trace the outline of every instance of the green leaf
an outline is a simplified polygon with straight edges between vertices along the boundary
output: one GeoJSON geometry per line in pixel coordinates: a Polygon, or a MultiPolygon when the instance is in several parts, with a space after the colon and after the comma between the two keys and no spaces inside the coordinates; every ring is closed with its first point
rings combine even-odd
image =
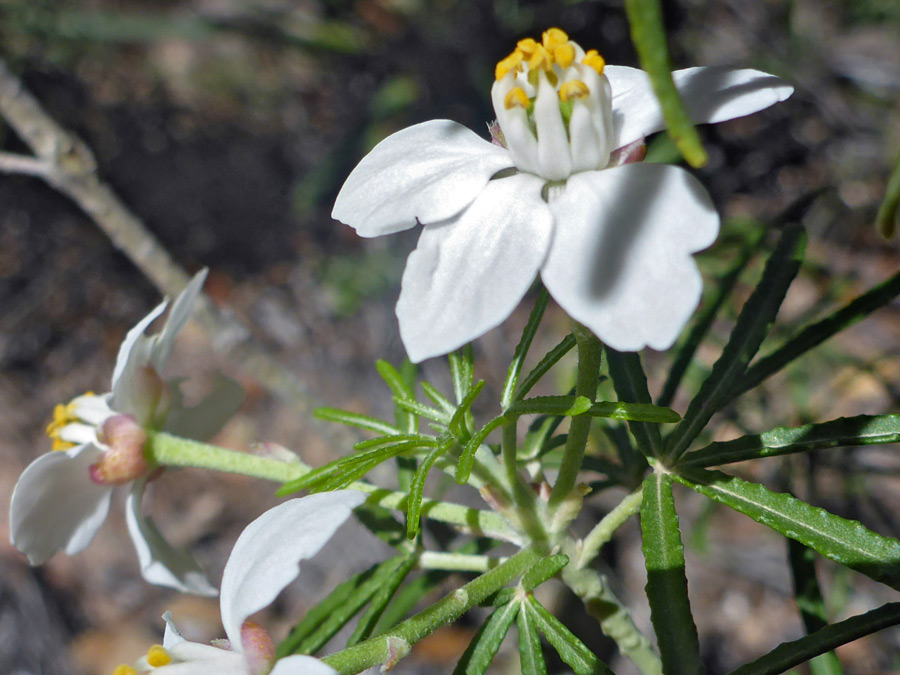
{"type": "MultiPolygon", "coordinates": [[[[812,633],[828,625],[828,614],[817,576],[815,566],[816,553],[795,541],[788,538],[789,561],[793,580],[794,594],[806,632],[812,633]]],[[[810,664],[811,675],[843,675],[843,670],[835,652],[831,651],[815,657],[810,664]]]]}
{"type": "Polygon", "coordinates": [[[524,361],[540,323],[549,300],[549,294],[541,283],[537,299],[524,330],[507,373],[501,393],[501,408],[505,410],[512,404],[518,381],[524,361]]]}
{"type": "Polygon", "coordinates": [[[625,6],[631,31],[631,37],[639,57],[642,69],[647,72],[661,108],[668,132],[675,142],[677,148],[691,166],[696,168],[705,165],[708,158],[672,78],[667,46],[666,32],[663,23],[661,7],[658,0],[626,0],[625,6]]]}
{"type": "Polygon", "coordinates": [[[383,580],[382,584],[373,597],[366,610],[361,616],[353,633],[346,643],[348,647],[354,645],[371,636],[380,618],[399,587],[417,562],[417,556],[414,551],[410,551],[402,562],[393,569],[391,576],[383,580]]]}
{"type": "Polygon", "coordinates": [[[462,402],[467,392],[471,389],[474,379],[474,356],[471,344],[467,344],[461,349],[448,355],[451,377],[457,402],[458,404],[462,402]]]}
{"type": "Polygon", "coordinates": [[[778,349],[762,358],[748,368],[731,394],[732,399],[755,387],[775,372],[779,371],[787,364],[846,328],[869,316],[874,311],[888,304],[900,294],[900,271],[893,276],[852,301],[824,319],[804,329],[778,349]]]}
{"type": "Polygon", "coordinates": [[[481,675],[485,673],[493,660],[510,627],[515,620],[519,610],[519,604],[515,602],[510,602],[495,610],[481,627],[472,640],[454,670],[454,675],[481,675]]]}
{"type": "Polygon", "coordinates": [[[523,604],[523,608],[533,622],[535,627],[544,635],[551,646],[556,650],[560,657],[573,671],[577,675],[613,675],[612,671],[592,652],[571,631],[534,599],[530,592],[527,599],[523,604]]]}
{"type": "Polygon", "coordinates": [[[446,453],[452,445],[452,441],[446,441],[431,451],[423,460],[417,470],[412,483],[407,504],[407,536],[410,540],[415,538],[419,530],[422,501],[424,486],[428,474],[436,460],[446,453]]]}
{"type": "Polygon", "coordinates": [[[672,493],[671,478],[668,474],[652,473],[643,482],[641,514],[642,547],[647,569],[648,579],[646,589],[651,611],[651,620],[656,633],[664,672],[668,674],[702,673],[702,668],[697,631],[691,614],[681,537],[672,493]]]}
{"type": "Polygon", "coordinates": [[[584,396],[542,396],[517,401],[509,408],[508,413],[514,415],[538,414],[549,415],[574,416],[582,414],[588,411],[592,405],[590,399],[584,396]]]}
{"type": "Polygon", "coordinates": [[[900,162],[898,162],[889,180],[884,199],[878,210],[875,221],[876,227],[883,237],[888,238],[892,237],[896,229],[900,223],[900,162]]]}
{"type": "Polygon", "coordinates": [[[840,622],[829,625],[814,633],[794,641],[782,644],[766,655],[733,671],[730,675],[777,675],[818,655],[883,629],[900,624],[900,603],[888,603],[876,609],[840,622]]]}
{"type": "Polygon", "coordinates": [[[436,409],[412,399],[399,398],[394,397],[395,403],[402,408],[407,411],[426,418],[445,426],[449,424],[451,413],[436,409]]]}
{"type": "Polygon", "coordinates": [[[456,407],[432,385],[426,381],[422,381],[420,384],[425,394],[442,410],[448,415],[452,415],[456,409],[456,407]]]}
{"type": "Polygon", "coordinates": [[[708,497],[750,517],[832,560],[900,590],[900,541],[870,531],[858,522],[845,519],[802,501],[788,494],[772,492],[760,484],[745,481],[719,472],[691,470],[673,477],[678,481],[708,497]]]}
{"type": "Polygon", "coordinates": [[[522,605],[517,615],[517,624],[521,671],[523,675],[546,675],[547,671],[541,645],[540,635],[538,634],[533,615],[526,611],[526,606],[522,605]]]}
{"type": "Polygon", "coordinates": [[[467,443],[461,454],[457,465],[456,480],[458,484],[463,485],[468,482],[474,462],[476,453],[490,433],[509,421],[505,416],[501,415],[492,420],[474,434],[472,436],[467,443]]]}
{"type": "Polygon", "coordinates": [[[676,412],[668,408],[641,403],[607,402],[595,402],[587,412],[592,416],[631,421],[644,422],[656,424],[667,423],[676,423],[681,421],[681,416],[676,412]]]}
{"type": "Polygon", "coordinates": [[[683,420],[668,438],[665,453],[670,462],[681,457],[712,416],[729,400],[738,378],[742,376],[773,322],[789,286],[798,272],[805,248],[806,237],[802,227],[798,225],[788,225],[784,229],[777,245],[768,261],[759,284],[742,309],[728,343],[696,396],[690,404],[683,420]]]}
{"type": "Polygon", "coordinates": [[[361,441],[357,443],[353,446],[355,450],[360,451],[383,446],[392,445],[398,443],[410,441],[415,441],[420,443],[424,446],[436,445],[437,444],[434,438],[428,436],[417,434],[391,434],[361,441]]]}
{"type": "Polygon", "coordinates": [[[384,360],[380,359],[376,361],[376,370],[391,390],[394,396],[405,398],[414,398],[414,390],[400,372],[390,363],[384,360]]]}
{"type": "Polygon", "coordinates": [[[564,554],[558,554],[544,558],[527,571],[523,577],[521,583],[522,587],[527,591],[531,591],[559,573],[569,562],[569,557],[564,554]]]}
{"type": "Polygon", "coordinates": [[[900,442],[900,415],[884,415],[874,416],[863,415],[796,427],[781,427],[759,434],[745,436],[731,441],[713,443],[705,447],[687,454],[679,461],[679,466],[690,466],[703,467],[835,447],[857,446],[900,442]]]}
{"type": "MultiPolygon", "coordinates": [[[[638,354],[634,352],[619,352],[607,346],[605,349],[608,367],[615,391],[620,401],[630,404],[639,404],[650,405],[652,401],[648,390],[646,377],[638,354]]],[[[662,439],[658,426],[637,422],[629,423],[629,428],[639,449],[647,457],[658,457],[662,452],[662,439]]]]}
{"type": "Polygon", "coordinates": [[[356,576],[340,585],[323,601],[310,611],[278,648],[277,652],[280,657],[292,654],[314,654],[326,644],[376,593],[383,584],[389,581],[403,564],[408,556],[400,555],[385,561],[356,576]]]}
{"type": "Polygon", "coordinates": [[[462,434],[466,432],[465,425],[466,415],[483,389],[485,384],[485,380],[480,380],[472,386],[465,395],[449,421],[448,427],[451,432],[457,434],[462,434]]]}
{"type": "Polygon", "coordinates": [[[683,343],[679,346],[677,353],[657,402],[661,406],[669,406],[673,400],[683,377],[693,359],[697,349],[707,334],[719,312],[731,296],[737,281],[757,251],[763,239],[762,234],[758,234],[752,242],[745,246],[738,260],[731,268],[713,287],[709,298],[698,315],[683,343]]]}
{"type": "Polygon", "coordinates": [[[383,421],[370,417],[349,411],[325,407],[314,410],[314,416],[319,419],[335,422],[349,426],[353,426],[377,432],[386,435],[396,434],[400,433],[398,429],[383,421]]]}
{"type": "Polygon", "coordinates": [[[513,398],[515,400],[522,399],[545,374],[576,345],[576,341],[573,334],[569,334],[564,338],[542,358],[539,362],[526,376],[520,383],[513,398]]]}

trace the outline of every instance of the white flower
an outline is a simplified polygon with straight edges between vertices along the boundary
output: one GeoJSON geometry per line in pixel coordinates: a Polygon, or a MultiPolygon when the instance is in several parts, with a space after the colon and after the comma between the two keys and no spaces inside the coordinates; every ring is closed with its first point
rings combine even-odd
{"type": "Polygon", "coordinates": [[[315,555],[349,516],[353,509],[366,499],[363,493],[351,490],[315,494],[286,502],[269,510],[250,524],[239,537],[224,569],[220,602],[222,622],[227,636],[227,641],[217,641],[218,646],[186,641],[176,628],[168,611],[163,617],[167,624],[163,645],[154,645],[135,667],[124,665],[115,670],[115,675],[132,675],[153,672],[163,675],[320,675],[334,675],[334,670],[313,657],[297,655],[275,660],[275,644],[264,628],[246,618],[270,604],[284,588],[296,578],[299,572],[298,563],[315,555]]]}
{"type": "MultiPolygon", "coordinates": [[[[491,144],[455,122],[441,120],[426,122],[395,133],[376,146],[350,174],[336,200],[332,217],[352,226],[363,237],[381,236],[424,224],[418,245],[407,261],[397,311],[402,339],[413,362],[452,351],[501,323],[509,315],[539,274],[550,294],[573,317],[618,351],[670,347],[700,299],[701,279],[691,255],[713,243],[720,222],[705,188],[687,172],[674,166],[620,162],[645,137],[664,128],[662,115],[645,72],[633,68],[608,66],[594,50],[586,53],[557,28],[545,31],[542,43],[523,39],[513,53],[498,64],[492,99],[502,135],[491,144]]],[[[771,75],[752,70],[690,68],[672,73],[694,123],[713,123],[753,113],[789,97],[793,89],[771,75]]]]}
{"type": "Polygon", "coordinates": [[[85,394],[57,407],[47,433],[54,439],[54,451],[39,457],[25,469],[14,490],[10,507],[10,540],[34,565],[41,564],[62,550],[70,555],[80,552],[89,544],[106,518],[114,486],[133,482],[126,504],[126,523],[138,555],[142,574],[148,582],[198,594],[215,596],[216,592],[189,553],[169,546],[152,521],[141,513],[141,502],[147,480],[154,469],[142,455],[146,429],[159,429],[200,440],[213,434],[231,417],[244,398],[241,386],[220,376],[219,386],[207,399],[190,409],[184,406],[176,383],[164,383],[159,374],[169,358],[175,338],[188,319],[206,276],[205,270],[197,274],[175,301],[161,333],[146,336],[146,328],[167,309],[167,300],[160,304],[128,333],[119,351],[109,393],[99,396],[85,394]]]}

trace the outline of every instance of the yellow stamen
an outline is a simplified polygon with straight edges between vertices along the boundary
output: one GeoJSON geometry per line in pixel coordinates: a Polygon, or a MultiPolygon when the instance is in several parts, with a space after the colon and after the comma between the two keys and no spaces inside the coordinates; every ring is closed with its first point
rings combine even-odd
{"type": "Polygon", "coordinates": [[[554,27],[543,32],[542,37],[542,42],[545,49],[550,52],[560,45],[568,42],[569,38],[567,34],[559,28],[554,27]]]}
{"type": "Polygon", "coordinates": [[[554,47],[552,50],[554,60],[564,69],[569,67],[574,61],[576,53],[573,43],[566,42],[554,47]]]}
{"type": "Polygon", "coordinates": [[[495,77],[497,81],[501,80],[505,75],[512,71],[516,71],[521,69],[524,58],[524,56],[521,51],[516,50],[497,64],[495,71],[495,77]]]}
{"type": "Polygon", "coordinates": [[[541,69],[547,71],[552,67],[553,61],[551,54],[540,45],[537,45],[534,51],[531,55],[528,61],[529,70],[536,70],[541,69]]]}
{"type": "Polygon", "coordinates": [[[513,87],[506,95],[504,99],[504,105],[507,110],[517,106],[527,110],[530,102],[527,95],[523,89],[519,87],[513,87]]]}
{"type": "Polygon", "coordinates": [[[526,38],[517,42],[516,50],[522,52],[524,57],[530,57],[540,45],[533,38],[526,38]]]}
{"type": "Polygon", "coordinates": [[[135,668],[129,665],[125,664],[121,664],[113,671],[113,675],[137,675],[137,672],[135,668]]]}
{"type": "Polygon", "coordinates": [[[147,662],[150,666],[157,667],[163,666],[169,664],[171,661],[171,657],[163,646],[158,644],[150,647],[147,653],[147,662]]]}
{"type": "Polygon", "coordinates": [[[589,89],[585,83],[579,80],[573,80],[564,83],[559,90],[559,96],[561,101],[568,101],[575,97],[581,99],[589,96],[589,89]]]}
{"type": "Polygon", "coordinates": [[[63,440],[57,437],[52,437],[53,441],[51,451],[65,451],[72,448],[76,446],[76,444],[68,441],[63,440]]]}
{"type": "Polygon", "coordinates": [[[594,69],[599,75],[603,74],[606,63],[604,58],[595,50],[593,49],[587,52],[582,60],[582,63],[594,69]]]}

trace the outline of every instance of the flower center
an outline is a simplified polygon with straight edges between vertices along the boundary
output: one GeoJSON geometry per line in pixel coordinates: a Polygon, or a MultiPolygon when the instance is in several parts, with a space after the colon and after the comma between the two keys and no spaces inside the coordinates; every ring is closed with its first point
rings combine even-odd
{"type": "Polygon", "coordinates": [[[612,137],[610,91],[608,80],[604,75],[605,61],[596,50],[585,51],[558,28],[551,28],[543,33],[541,42],[528,38],[519,41],[514,51],[498,63],[495,71],[496,81],[492,89],[492,98],[502,136],[518,169],[551,180],[563,180],[573,173],[606,168],[609,161],[609,143],[612,137]]]}
{"type": "MultiPolygon", "coordinates": [[[[153,668],[161,667],[172,663],[172,657],[162,645],[156,644],[149,648],[144,659],[147,665],[153,668]]],[[[137,675],[137,671],[135,667],[127,664],[121,664],[113,671],[113,675],[137,675]]]]}
{"type": "Polygon", "coordinates": [[[66,404],[56,404],[53,413],[53,419],[45,429],[45,434],[53,440],[52,451],[64,451],[76,446],[80,440],[85,425],[95,425],[97,421],[91,413],[95,409],[99,409],[98,405],[106,407],[94,393],[89,391],[77,397],[66,404]]]}

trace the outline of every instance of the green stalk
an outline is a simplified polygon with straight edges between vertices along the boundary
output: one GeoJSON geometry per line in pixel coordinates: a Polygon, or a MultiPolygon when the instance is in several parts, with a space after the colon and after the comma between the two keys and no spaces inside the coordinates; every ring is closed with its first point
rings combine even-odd
{"type": "MultiPolygon", "coordinates": [[[[208,469],[248,476],[281,483],[298,478],[311,471],[310,467],[301,461],[291,462],[230,450],[212,445],[174,436],[161,432],[149,433],[144,450],[147,458],[158,465],[164,466],[208,469]]],[[[425,499],[422,503],[421,513],[424,517],[454,525],[463,530],[479,536],[486,536],[521,544],[522,538],[498,513],[460,506],[456,504],[425,499]]],[[[361,481],[355,481],[346,487],[370,494],[367,505],[400,510],[405,509],[408,496],[406,492],[386,490],[361,481]]]]}
{"type": "Polygon", "coordinates": [[[585,567],[596,556],[603,545],[610,541],[615,532],[622,526],[629,517],[639,512],[642,504],[642,488],[638,488],[622,500],[613,510],[606,514],[587,536],[583,539],[580,553],[573,564],[576,569],[585,567]]]}
{"type": "MultiPolygon", "coordinates": [[[[552,511],[559,507],[574,489],[581,466],[592,418],[589,413],[582,414],[572,417],[558,477],[550,496],[549,506],[552,511]]],[[[596,398],[602,346],[598,339],[586,328],[576,323],[573,332],[575,336],[578,353],[578,372],[575,393],[575,397],[584,396],[593,404],[596,398]]]]}
{"type": "Polygon", "coordinates": [[[411,651],[412,645],[441,627],[454,622],[467,611],[480,603],[486,598],[518,577],[541,558],[541,554],[531,548],[526,548],[492,570],[485,573],[446,596],[433,605],[403,622],[387,632],[322,659],[327,664],[343,675],[350,675],[383,663],[386,671],[411,651]]]}

